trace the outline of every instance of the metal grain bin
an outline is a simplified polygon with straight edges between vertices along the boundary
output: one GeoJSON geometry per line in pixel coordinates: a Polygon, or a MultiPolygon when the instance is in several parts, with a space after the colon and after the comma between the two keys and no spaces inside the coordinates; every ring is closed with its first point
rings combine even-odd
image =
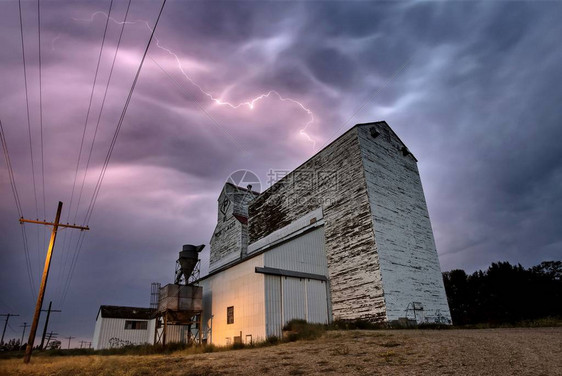
{"type": "Polygon", "coordinates": [[[158,311],[162,312],[166,310],[175,311],[201,311],[203,307],[202,300],[202,286],[187,285],[169,284],[160,289],[160,296],[158,308],[158,311]]]}

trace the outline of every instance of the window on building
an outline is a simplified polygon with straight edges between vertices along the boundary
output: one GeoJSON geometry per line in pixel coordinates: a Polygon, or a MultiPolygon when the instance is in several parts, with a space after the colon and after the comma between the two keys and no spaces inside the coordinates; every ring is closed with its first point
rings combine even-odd
{"type": "Polygon", "coordinates": [[[232,306],[228,307],[227,308],[227,324],[233,324],[234,322],[234,307],[232,306]]]}
{"type": "Polygon", "coordinates": [[[126,320],[125,323],[125,329],[140,330],[146,330],[147,328],[147,321],[138,321],[126,320]]]}

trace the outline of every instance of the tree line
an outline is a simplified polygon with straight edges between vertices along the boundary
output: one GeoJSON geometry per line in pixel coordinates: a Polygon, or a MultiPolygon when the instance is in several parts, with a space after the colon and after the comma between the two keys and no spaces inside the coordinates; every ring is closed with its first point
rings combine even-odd
{"type": "Polygon", "coordinates": [[[512,324],[523,321],[539,319],[549,317],[562,317],[562,261],[547,261],[527,269],[519,265],[512,265],[508,262],[493,263],[486,271],[477,271],[469,275],[463,270],[458,269],[443,273],[444,284],[454,325],[467,325],[484,323],[495,324],[512,324]]]}

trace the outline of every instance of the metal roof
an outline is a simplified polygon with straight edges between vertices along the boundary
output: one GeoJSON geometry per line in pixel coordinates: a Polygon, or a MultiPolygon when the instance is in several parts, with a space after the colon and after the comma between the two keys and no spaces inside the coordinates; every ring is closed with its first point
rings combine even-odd
{"type": "Polygon", "coordinates": [[[155,310],[150,308],[132,307],[117,306],[101,305],[98,314],[98,318],[100,315],[104,318],[114,318],[137,319],[141,319],[148,320],[153,318],[155,310]]]}

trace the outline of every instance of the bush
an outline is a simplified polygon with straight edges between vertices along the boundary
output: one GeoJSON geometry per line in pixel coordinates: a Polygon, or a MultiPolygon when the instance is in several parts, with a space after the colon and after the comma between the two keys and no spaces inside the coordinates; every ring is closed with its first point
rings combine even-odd
{"type": "Polygon", "coordinates": [[[236,342],[232,344],[232,348],[233,350],[242,349],[245,347],[244,343],[240,342],[236,342]]]}
{"type": "Polygon", "coordinates": [[[375,323],[364,320],[336,320],[329,325],[328,328],[330,330],[374,330],[387,328],[387,324],[379,323],[375,323]]]}
{"type": "Polygon", "coordinates": [[[473,324],[467,324],[463,325],[455,326],[455,328],[469,329],[478,329],[501,328],[506,328],[529,327],[558,327],[562,326],[562,317],[551,316],[532,320],[526,320],[520,321],[513,323],[490,323],[486,322],[473,324]]]}
{"type": "Polygon", "coordinates": [[[93,355],[95,352],[95,350],[87,348],[83,348],[81,349],[78,348],[74,349],[59,349],[47,350],[44,355],[51,356],[70,356],[89,355],[93,355]]]}
{"type": "Polygon", "coordinates": [[[104,349],[96,351],[95,354],[104,355],[142,355],[165,354],[169,354],[177,351],[184,350],[190,348],[190,344],[180,343],[169,343],[165,346],[159,345],[151,345],[147,344],[141,345],[130,345],[116,348],[104,349]]]}
{"type": "Polygon", "coordinates": [[[279,343],[280,341],[278,337],[276,336],[271,336],[266,339],[266,343],[270,345],[275,345],[279,343]]]}
{"type": "Polygon", "coordinates": [[[295,341],[301,339],[309,340],[318,338],[323,335],[326,329],[326,326],[322,324],[312,324],[305,321],[305,320],[296,319],[290,321],[284,326],[283,331],[287,333],[285,338],[289,341],[295,341]]]}
{"type": "Polygon", "coordinates": [[[416,326],[417,329],[423,329],[442,330],[452,329],[455,328],[451,325],[435,323],[422,323],[416,326]]]}

